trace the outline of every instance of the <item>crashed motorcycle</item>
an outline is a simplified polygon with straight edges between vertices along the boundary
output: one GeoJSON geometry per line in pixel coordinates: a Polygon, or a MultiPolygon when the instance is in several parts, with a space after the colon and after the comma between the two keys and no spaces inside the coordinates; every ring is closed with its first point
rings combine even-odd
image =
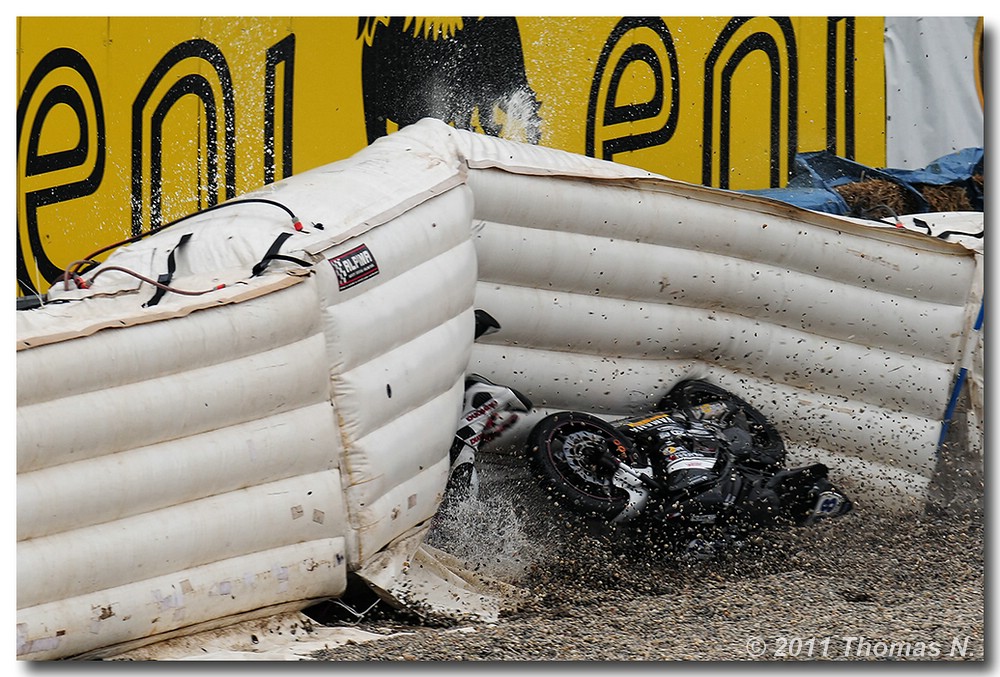
{"type": "MultiPolygon", "coordinates": [[[[528,433],[525,452],[536,479],[559,504],[588,519],[644,533],[694,559],[710,559],[743,545],[749,537],[771,528],[801,526],[849,513],[854,506],[846,494],[831,483],[827,466],[820,464],[786,468],[786,448],[780,433],[755,407],[729,391],[704,380],[686,380],[673,387],[652,413],[609,421],[584,412],[565,411],[544,416],[528,433]]],[[[468,499],[479,493],[476,454],[481,445],[500,436],[533,407],[529,399],[515,390],[474,374],[467,379],[464,411],[451,451],[452,469],[444,504],[468,499]]]]}
{"type": "Polygon", "coordinates": [[[729,391],[703,380],[687,380],[676,385],[659,403],[654,413],[608,421],[583,412],[559,412],[542,418],[528,434],[527,455],[537,477],[561,505],[611,524],[641,524],[688,555],[705,560],[746,542],[747,538],[770,528],[801,526],[849,513],[854,506],[846,494],[831,483],[827,466],[819,464],[787,468],[785,445],[779,432],[755,407],[729,391]]]}

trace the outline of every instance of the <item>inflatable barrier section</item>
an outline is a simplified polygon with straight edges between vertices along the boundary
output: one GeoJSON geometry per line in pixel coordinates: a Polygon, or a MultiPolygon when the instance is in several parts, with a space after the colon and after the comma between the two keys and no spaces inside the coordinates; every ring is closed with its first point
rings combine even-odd
{"type": "Polygon", "coordinates": [[[17,311],[17,658],[24,660],[100,657],[168,638],[343,596],[351,573],[393,597],[421,596],[442,606],[456,592],[420,563],[422,538],[442,499],[466,372],[475,371],[525,391],[541,410],[574,409],[611,416],[649,409],[675,381],[706,377],[752,401],[781,428],[793,452],[829,463],[839,478],[852,478],[872,502],[918,509],[927,500],[946,423],[971,428],[982,440],[982,214],[925,214],[898,225],[820,214],[763,198],[685,184],[616,164],[461,131],[426,119],[378,141],[352,158],[297,175],[205,210],[119,247],[98,265],[93,254],[71,265],[37,308],[17,311]],[[496,316],[502,330],[473,344],[475,308],[496,316]],[[951,420],[955,396],[964,383],[971,396],[968,418],[951,420]]]}
{"type": "MultiPolygon", "coordinates": [[[[503,329],[476,344],[472,369],[509,383],[546,411],[576,409],[612,418],[652,410],[671,385],[688,378],[708,379],[754,403],[783,432],[792,460],[825,462],[847,476],[840,481],[870,504],[906,509],[924,507],[938,465],[943,432],[965,379],[972,378],[970,416],[982,415],[982,212],[927,214],[873,221],[823,214],[764,199],[651,177],[614,180],[586,178],[582,160],[578,171],[562,171],[528,155],[497,154],[490,160],[479,154],[469,180],[475,195],[475,236],[480,268],[476,304],[498,318],[503,329]]],[[[970,443],[981,449],[982,423],[973,423],[970,443]]]]}

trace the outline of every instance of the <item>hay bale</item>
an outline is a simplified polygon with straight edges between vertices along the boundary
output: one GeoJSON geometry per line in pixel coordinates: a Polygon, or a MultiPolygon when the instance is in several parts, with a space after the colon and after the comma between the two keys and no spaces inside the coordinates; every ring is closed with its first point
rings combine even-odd
{"type": "Polygon", "coordinates": [[[945,185],[941,186],[931,185],[918,185],[918,189],[931,207],[931,211],[974,211],[973,207],[965,188],[957,185],[945,185]]]}
{"type": "MultiPolygon", "coordinates": [[[[836,186],[835,189],[848,205],[850,216],[880,219],[893,216],[923,212],[925,209],[902,185],[882,179],[873,179],[836,186]]],[[[975,211],[966,187],[959,184],[939,185],[917,184],[913,186],[926,201],[931,212],[961,211],[975,211]]],[[[982,175],[972,177],[973,181],[982,186],[982,175]]]]}
{"type": "Polygon", "coordinates": [[[897,183],[881,179],[872,179],[863,181],[844,184],[834,188],[849,206],[849,215],[866,218],[881,218],[923,211],[915,203],[912,197],[897,183]]]}

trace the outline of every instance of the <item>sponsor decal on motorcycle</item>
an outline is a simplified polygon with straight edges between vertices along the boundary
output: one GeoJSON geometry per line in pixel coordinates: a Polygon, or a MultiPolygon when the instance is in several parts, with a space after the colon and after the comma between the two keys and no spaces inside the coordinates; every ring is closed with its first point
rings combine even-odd
{"type": "Polygon", "coordinates": [[[621,460],[626,460],[628,456],[627,450],[623,443],[617,438],[612,438],[610,441],[614,447],[618,457],[621,460]]]}
{"type": "Polygon", "coordinates": [[[693,411],[702,419],[711,419],[720,416],[729,412],[729,408],[725,402],[708,402],[697,406],[693,411]]]}
{"type": "Polygon", "coordinates": [[[691,458],[683,458],[673,461],[668,464],[666,469],[669,474],[678,470],[695,469],[710,470],[714,467],[716,462],[715,458],[700,456],[691,458]]]}
{"type": "Polygon", "coordinates": [[[487,402],[464,417],[464,421],[471,422],[499,406],[499,402],[495,399],[492,399],[487,402]]]}
{"type": "Polygon", "coordinates": [[[626,423],[625,426],[631,431],[637,432],[651,428],[654,428],[665,423],[672,422],[673,420],[669,414],[660,414],[639,420],[626,423]]]}
{"type": "Polygon", "coordinates": [[[691,522],[697,523],[714,524],[716,521],[717,515],[713,513],[711,514],[697,515],[693,515],[688,518],[691,522]]]}
{"type": "Polygon", "coordinates": [[[817,518],[838,515],[843,505],[843,500],[840,494],[830,491],[824,491],[818,497],[813,513],[813,518],[817,518]]]}

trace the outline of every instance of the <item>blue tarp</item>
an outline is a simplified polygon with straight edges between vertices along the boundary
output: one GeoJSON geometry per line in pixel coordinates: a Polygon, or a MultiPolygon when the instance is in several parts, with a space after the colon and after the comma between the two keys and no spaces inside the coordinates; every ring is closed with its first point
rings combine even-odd
{"type": "Polygon", "coordinates": [[[923,168],[913,170],[872,168],[824,151],[797,154],[787,187],[777,189],[747,190],[741,192],[768,197],[812,210],[849,216],[851,209],[835,188],[844,184],[874,180],[882,180],[897,184],[906,195],[909,203],[916,205],[916,211],[933,211],[916,186],[921,185],[964,187],[974,211],[983,211],[983,192],[980,185],[971,177],[983,174],[984,152],[982,148],[967,148],[942,157],[923,168]]]}

